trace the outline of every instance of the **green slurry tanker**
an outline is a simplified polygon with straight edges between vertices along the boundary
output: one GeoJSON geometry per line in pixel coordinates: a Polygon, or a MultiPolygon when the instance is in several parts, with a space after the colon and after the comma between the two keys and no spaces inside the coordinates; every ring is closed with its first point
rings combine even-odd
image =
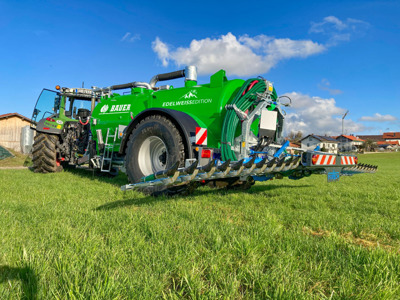
{"type": "Polygon", "coordinates": [[[56,91],[43,89],[34,109],[31,125],[36,131],[33,149],[34,171],[43,173],[60,171],[67,166],[86,165],[101,172],[114,174],[119,170],[126,172],[130,183],[120,188],[124,190],[138,189],[151,194],[191,191],[196,187],[203,184],[219,187],[234,187],[249,188],[254,182],[285,177],[297,179],[314,174],[327,174],[329,181],[337,181],[341,175],[350,175],[358,173],[375,172],[377,167],[358,163],[356,155],[337,155],[316,150],[312,151],[296,148],[295,155],[287,142],[282,138],[285,115],[283,107],[290,105],[291,100],[283,97],[279,98],[271,82],[261,77],[244,80],[238,79],[228,80],[223,69],[211,76],[209,83],[198,84],[196,67],[190,66],[183,70],[154,76],[149,82],[133,82],[101,88],[95,87],[91,89],[56,87],[56,91]],[[158,82],[171,80],[185,77],[184,87],[175,88],[170,85],[155,86],[158,82]],[[125,90],[124,94],[117,94],[118,90],[125,90]]]}

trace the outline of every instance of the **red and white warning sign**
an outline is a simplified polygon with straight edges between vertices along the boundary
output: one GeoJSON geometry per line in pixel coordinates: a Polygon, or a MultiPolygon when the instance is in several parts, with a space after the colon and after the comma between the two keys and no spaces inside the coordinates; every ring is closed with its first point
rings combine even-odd
{"type": "Polygon", "coordinates": [[[356,164],[355,157],[353,156],[342,156],[341,159],[341,164],[344,165],[351,165],[356,164]]]}
{"type": "Polygon", "coordinates": [[[316,155],[314,159],[315,159],[315,165],[335,165],[336,163],[336,157],[333,155],[316,155]]]}
{"type": "Polygon", "coordinates": [[[195,143],[198,145],[200,145],[207,146],[207,129],[205,128],[196,127],[195,143]]]}

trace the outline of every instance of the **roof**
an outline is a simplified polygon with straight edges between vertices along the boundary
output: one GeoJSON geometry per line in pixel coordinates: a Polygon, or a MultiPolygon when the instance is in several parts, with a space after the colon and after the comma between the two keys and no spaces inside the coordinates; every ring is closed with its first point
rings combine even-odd
{"type": "Polygon", "coordinates": [[[300,140],[302,141],[307,138],[310,137],[310,136],[315,138],[321,142],[337,143],[339,142],[335,139],[331,137],[327,136],[323,136],[311,134],[309,135],[308,135],[304,138],[300,140]]]}
{"type": "Polygon", "coordinates": [[[341,135],[336,138],[336,139],[342,136],[352,141],[365,142],[365,140],[361,139],[358,137],[350,135],[341,135]]]}
{"type": "Polygon", "coordinates": [[[400,132],[386,132],[384,133],[383,134],[383,139],[400,139],[400,132]]]}
{"type": "Polygon", "coordinates": [[[301,146],[299,144],[290,142],[289,146],[295,148],[300,148],[301,146]]]}
{"type": "Polygon", "coordinates": [[[397,141],[378,141],[377,144],[380,145],[399,145],[399,142],[397,141]]]}
{"type": "Polygon", "coordinates": [[[4,119],[12,117],[18,117],[26,121],[31,122],[31,119],[28,118],[18,113],[9,113],[7,114],[0,115],[0,119],[1,119],[5,118],[4,119]]]}
{"type": "Polygon", "coordinates": [[[358,137],[361,139],[366,140],[364,141],[370,140],[374,142],[381,141],[383,140],[383,136],[381,135],[359,135],[358,137]]]}

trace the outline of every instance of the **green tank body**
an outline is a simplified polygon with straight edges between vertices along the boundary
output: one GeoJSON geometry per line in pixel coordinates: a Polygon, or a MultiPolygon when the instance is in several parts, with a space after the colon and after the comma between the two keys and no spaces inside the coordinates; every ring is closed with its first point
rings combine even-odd
{"type": "MultiPolygon", "coordinates": [[[[215,148],[219,148],[221,137],[221,130],[226,110],[225,105],[229,103],[243,84],[244,80],[239,79],[227,80],[224,69],[210,77],[210,83],[198,85],[194,82],[188,81],[187,80],[184,87],[163,89],[156,91],[136,87],[131,89],[131,94],[125,95],[114,94],[110,97],[103,97],[92,113],[91,123],[94,139],[98,139],[96,130],[101,129],[103,134],[108,129],[114,130],[120,126],[128,126],[131,121],[139,114],[147,109],[156,108],[179,111],[183,112],[191,117],[198,123],[199,127],[207,128],[207,147],[215,148]]],[[[114,145],[114,151],[119,151],[120,144],[114,145]]]]}

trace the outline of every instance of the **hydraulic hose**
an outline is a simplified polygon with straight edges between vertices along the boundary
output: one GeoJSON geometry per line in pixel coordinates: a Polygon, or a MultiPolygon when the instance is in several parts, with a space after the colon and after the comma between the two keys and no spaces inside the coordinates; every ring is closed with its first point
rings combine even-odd
{"type": "MultiPolygon", "coordinates": [[[[254,103],[257,98],[257,94],[261,94],[265,92],[267,87],[265,81],[259,78],[251,78],[246,81],[242,86],[230,104],[235,104],[241,111],[245,111],[249,109],[254,103]]],[[[228,109],[223,124],[221,138],[221,149],[222,159],[225,161],[229,159],[233,161],[237,160],[236,156],[234,152],[230,147],[234,145],[235,133],[240,121],[240,120],[236,113],[233,109],[228,109]]],[[[274,90],[272,94],[272,99],[276,101],[277,97],[275,90],[274,90]]]]}

